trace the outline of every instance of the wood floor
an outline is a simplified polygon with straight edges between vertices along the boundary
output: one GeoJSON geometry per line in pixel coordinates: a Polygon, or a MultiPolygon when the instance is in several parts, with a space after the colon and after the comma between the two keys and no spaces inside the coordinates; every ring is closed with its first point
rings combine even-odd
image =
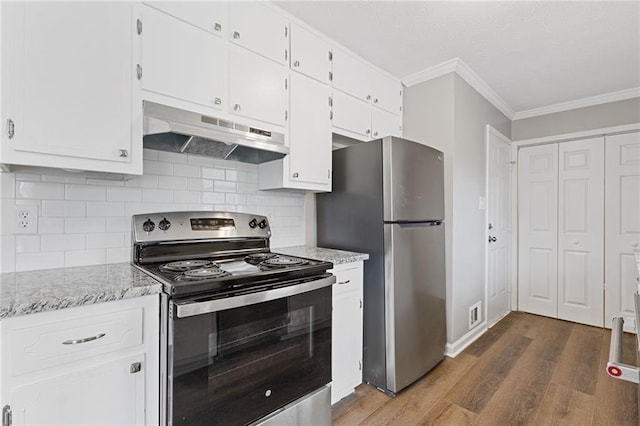
{"type": "MultiPolygon", "coordinates": [[[[447,358],[428,374],[392,399],[367,384],[360,385],[355,393],[333,405],[333,425],[530,425],[639,425],[638,400],[638,385],[610,378],[604,369],[608,356],[610,332],[606,330],[524,313],[512,312],[487,332],[456,358],[447,358]]],[[[625,334],[623,354],[625,363],[636,365],[635,335],[625,334]]]]}

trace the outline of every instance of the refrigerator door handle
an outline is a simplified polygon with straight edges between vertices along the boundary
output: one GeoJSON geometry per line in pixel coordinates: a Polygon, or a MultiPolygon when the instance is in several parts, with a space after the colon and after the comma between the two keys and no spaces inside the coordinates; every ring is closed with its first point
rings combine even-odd
{"type": "Polygon", "coordinates": [[[398,220],[394,221],[383,221],[384,224],[396,224],[401,226],[410,225],[436,226],[441,226],[444,222],[444,220],[398,220]]]}

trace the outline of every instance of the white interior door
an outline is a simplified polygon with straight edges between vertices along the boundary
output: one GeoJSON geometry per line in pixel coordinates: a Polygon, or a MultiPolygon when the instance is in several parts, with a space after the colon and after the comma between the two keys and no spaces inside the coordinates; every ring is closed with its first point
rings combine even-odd
{"type": "Polygon", "coordinates": [[[519,234],[518,281],[519,292],[518,297],[519,310],[552,317],[557,317],[557,250],[558,228],[557,218],[558,206],[558,144],[521,148],[519,152],[518,183],[518,209],[519,219],[518,230],[519,234]]]}
{"type": "Polygon", "coordinates": [[[605,235],[605,281],[606,285],[605,326],[611,327],[611,317],[620,313],[634,318],[633,294],[637,287],[636,280],[636,266],[632,249],[640,249],[640,133],[606,136],[606,148],[605,235]]]}
{"type": "Polygon", "coordinates": [[[604,245],[603,241],[604,223],[604,137],[559,143],[558,227],[558,318],[584,324],[603,327],[603,293],[604,245]]]}
{"type": "Polygon", "coordinates": [[[509,289],[510,235],[511,230],[510,215],[511,194],[510,179],[510,140],[489,128],[487,133],[488,163],[487,208],[488,234],[489,238],[487,244],[487,321],[490,327],[510,311],[508,287],[509,289]]]}

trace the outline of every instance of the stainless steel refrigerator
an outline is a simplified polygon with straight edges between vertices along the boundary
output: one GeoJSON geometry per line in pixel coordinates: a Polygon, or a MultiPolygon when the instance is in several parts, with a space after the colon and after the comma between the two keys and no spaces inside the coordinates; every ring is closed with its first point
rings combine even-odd
{"type": "Polygon", "coordinates": [[[333,192],[317,195],[317,240],[319,246],[369,253],[370,259],[364,262],[364,311],[363,380],[392,396],[421,377],[443,359],[446,340],[445,296],[444,179],[442,152],[418,143],[394,137],[380,139],[340,149],[333,152],[333,192]]]}

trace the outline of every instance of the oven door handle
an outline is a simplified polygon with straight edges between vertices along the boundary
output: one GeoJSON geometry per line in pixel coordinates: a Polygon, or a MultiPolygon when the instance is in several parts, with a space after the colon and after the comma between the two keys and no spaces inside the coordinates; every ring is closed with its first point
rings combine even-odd
{"type": "Polygon", "coordinates": [[[215,312],[264,302],[288,297],[330,286],[336,282],[335,276],[330,276],[319,279],[285,287],[277,288],[260,292],[251,293],[227,298],[193,302],[195,301],[172,302],[173,314],[179,318],[183,318],[215,312]]]}

